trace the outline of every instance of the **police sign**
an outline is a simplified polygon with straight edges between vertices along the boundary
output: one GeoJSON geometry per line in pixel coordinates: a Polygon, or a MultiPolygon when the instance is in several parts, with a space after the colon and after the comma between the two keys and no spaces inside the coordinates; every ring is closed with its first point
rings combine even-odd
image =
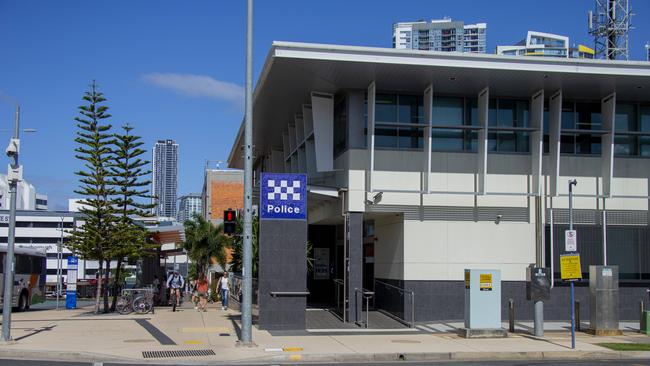
{"type": "Polygon", "coordinates": [[[263,219],[282,219],[305,220],[307,207],[306,202],[307,191],[305,174],[262,173],[260,187],[260,217],[263,219]]]}

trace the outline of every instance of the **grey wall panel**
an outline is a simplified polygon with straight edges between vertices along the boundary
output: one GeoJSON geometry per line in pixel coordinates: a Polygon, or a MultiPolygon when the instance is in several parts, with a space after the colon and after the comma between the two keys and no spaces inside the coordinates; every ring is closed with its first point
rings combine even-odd
{"type": "Polygon", "coordinates": [[[348,321],[353,322],[360,320],[362,308],[362,295],[356,290],[363,290],[363,284],[363,213],[357,212],[349,212],[349,221],[348,226],[349,238],[347,247],[349,260],[348,265],[349,271],[347,277],[347,290],[349,302],[348,308],[348,321]]]}
{"type": "Polygon", "coordinates": [[[602,123],[603,130],[607,131],[602,137],[602,153],[601,172],[603,193],[602,194],[607,197],[611,197],[611,186],[613,175],[614,164],[615,118],[616,94],[614,93],[602,99],[601,105],[602,123]]]}
{"type": "Polygon", "coordinates": [[[560,174],[561,119],[562,109],[562,91],[558,91],[550,97],[549,102],[549,155],[548,159],[549,167],[548,172],[550,184],[550,195],[554,197],[558,196],[558,191],[557,187],[560,174]]]}
{"type": "Polygon", "coordinates": [[[369,86],[367,92],[367,142],[368,158],[366,172],[366,190],[373,193],[373,176],[375,160],[375,110],[376,86],[373,81],[369,86]]]}
{"type": "Polygon", "coordinates": [[[531,164],[532,188],[531,193],[538,195],[542,195],[542,167],[543,145],[544,117],[544,90],[542,90],[531,97],[531,127],[537,129],[530,134],[531,164]]]}
{"type": "MultiPolygon", "coordinates": [[[[440,321],[455,321],[462,320],[464,316],[464,281],[399,281],[377,278],[381,281],[387,282],[415,293],[415,322],[440,321]]],[[[508,300],[513,298],[515,307],[515,321],[532,321],[534,313],[534,307],[532,301],[526,301],[525,281],[502,281],[501,317],[504,322],[508,320],[508,300]]],[[[647,301],[646,287],[627,286],[623,285],[620,289],[619,300],[619,316],[621,320],[638,321],[639,317],[638,305],[640,300],[647,301]]],[[[570,315],[569,298],[569,286],[555,286],[551,292],[551,299],[544,302],[544,316],[546,321],[568,321],[570,315]]],[[[375,307],[392,313],[410,322],[410,303],[409,296],[405,299],[398,291],[390,292],[383,286],[377,285],[378,294],[376,298],[375,307]]],[[[576,300],[580,302],[581,320],[588,323],[589,317],[589,287],[581,284],[575,287],[576,300]]]]}
{"type": "Polygon", "coordinates": [[[427,193],[431,191],[430,186],[431,173],[432,143],[432,121],[433,117],[432,113],[433,93],[433,84],[429,84],[424,93],[424,123],[428,124],[424,131],[424,138],[423,161],[424,166],[423,171],[424,176],[423,187],[423,191],[427,193]]]}
{"type": "Polygon", "coordinates": [[[487,87],[478,93],[478,123],[481,128],[478,133],[477,173],[478,179],[477,192],[480,194],[485,194],[486,179],[487,171],[487,162],[488,132],[489,120],[488,122],[489,114],[489,87],[487,87]]]}
{"type": "Polygon", "coordinates": [[[297,297],[271,296],[270,292],[275,291],[287,292],[294,291],[298,292],[306,291],[307,285],[306,249],[307,235],[307,226],[306,221],[294,220],[260,220],[259,267],[259,329],[276,330],[305,330],[306,297],[301,296],[297,297]]]}
{"type": "Polygon", "coordinates": [[[318,172],[331,171],[334,169],[333,162],[333,148],[334,104],[333,95],[325,93],[312,92],[311,97],[312,113],[314,132],[314,136],[316,156],[316,169],[318,172]]]}

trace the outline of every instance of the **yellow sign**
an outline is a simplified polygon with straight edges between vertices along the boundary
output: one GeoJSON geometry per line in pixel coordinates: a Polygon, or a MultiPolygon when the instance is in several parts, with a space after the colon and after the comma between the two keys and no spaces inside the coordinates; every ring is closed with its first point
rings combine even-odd
{"type": "Polygon", "coordinates": [[[469,270],[465,270],[465,276],[464,274],[465,282],[465,287],[466,289],[470,289],[470,272],[469,270]]]}
{"type": "Polygon", "coordinates": [[[480,291],[492,291],[492,274],[480,274],[480,291]]]}
{"type": "Polygon", "coordinates": [[[564,281],[573,281],[582,279],[582,276],[580,260],[580,256],[577,252],[572,254],[565,254],[560,256],[560,265],[561,279],[564,281]]]}

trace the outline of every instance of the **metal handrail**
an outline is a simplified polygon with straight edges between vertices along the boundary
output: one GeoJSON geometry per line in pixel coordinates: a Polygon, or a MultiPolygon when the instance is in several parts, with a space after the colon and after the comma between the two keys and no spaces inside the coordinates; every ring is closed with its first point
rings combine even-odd
{"type": "MultiPolygon", "coordinates": [[[[410,327],[413,328],[415,327],[414,305],[415,299],[415,292],[413,291],[407,290],[391,284],[380,280],[375,280],[375,282],[383,285],[387,287],[395,289],[405,294],[406,295],[410,295],[411,297],[411,322],[410,327]]],[[[405,318],[404,321],[406,322],[405,318]]]]}
{"type": "Polygon", "coordinates": [[[273,297],[287,296],[307,296],[311,293],[308,291],[272,291],[268,293],[273,297]]]}
{"type": "MultiPolygon", "coordinates": [[[[364,289],[355,288],[355,296],[356,298],[356,294],[361,293],[362,297],[366,300],[366,315],[365,328],[368,328],[369,324],[369,299],[373,297],[375,293],[374,291],[371,291],[364,289]]],[[[359,319],[358,313],[357,315],[356,319],[359,319]]],[[[355,310],[359,308],[355,306],[355,310]]]]}
{"type": "Polygon", "coordinates": [[[341,306],[339,286],[343,286],[344,284],[343,280],[341,279],[333,279],[333,283],[334,282],[336,286],[335,288],[336,296],[336,300],[337,312],[340,312],[341,310],[341,306]]]}

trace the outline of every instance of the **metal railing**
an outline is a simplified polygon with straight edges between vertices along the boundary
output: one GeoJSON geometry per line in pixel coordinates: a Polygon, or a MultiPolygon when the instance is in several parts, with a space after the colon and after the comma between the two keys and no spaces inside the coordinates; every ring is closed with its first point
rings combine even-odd
{"type": "Polygon", "coordinates": [[[387,289],[396,290],[405,296],[410,296],[411,300],[411,319],[410,323],[405,319],[401,318],[398,316],[387,311],[387,313],[397,318],[404,323],[409,324],[411,328],[415,328],[415,313],[414,309],[415,297],[415,292],[407,290],[380,280],[375,280],[375,294],[377,291],[377,284],[379,284],[387,289]]]}
{"type": "MultiPolygon", "coordinates": [[[[365,328],[369,328],[369,300],[375,295],[374,291],[371,291],[364,289],[355,288],[355,296],[356,298],[358,294],[361,294],[366,303],[366,313],[365,328]]],[[[360,318],[358,312],[356,318],[356,319],[360,318]]],[[[355,306],[356,311],[358,311],[358,306],[355,306]]],[[[358,326],[360,322],[357,319],[357,324],[358,326]]]]}
{"type": "MultiPolygon", "coordinates": [[[[239,275],[232,274],[229,276],[230,282],[230,297],[238,303],[241,303],[243,277],[239,275]]],[[[256,278],[252,278],[252,301],[253,305],[258,306],[259,292],[258,281],[256,278]]]]}
{"type": "Polygon", "coordinates": [[[342,304],[341,299],[341,294],[343,293],[342,289],[344,285],[344,283],[342,279],[334,279],[333,281],[335,285],[336,301],[336,312],[342,314],[341,305],[342,304]]]}

